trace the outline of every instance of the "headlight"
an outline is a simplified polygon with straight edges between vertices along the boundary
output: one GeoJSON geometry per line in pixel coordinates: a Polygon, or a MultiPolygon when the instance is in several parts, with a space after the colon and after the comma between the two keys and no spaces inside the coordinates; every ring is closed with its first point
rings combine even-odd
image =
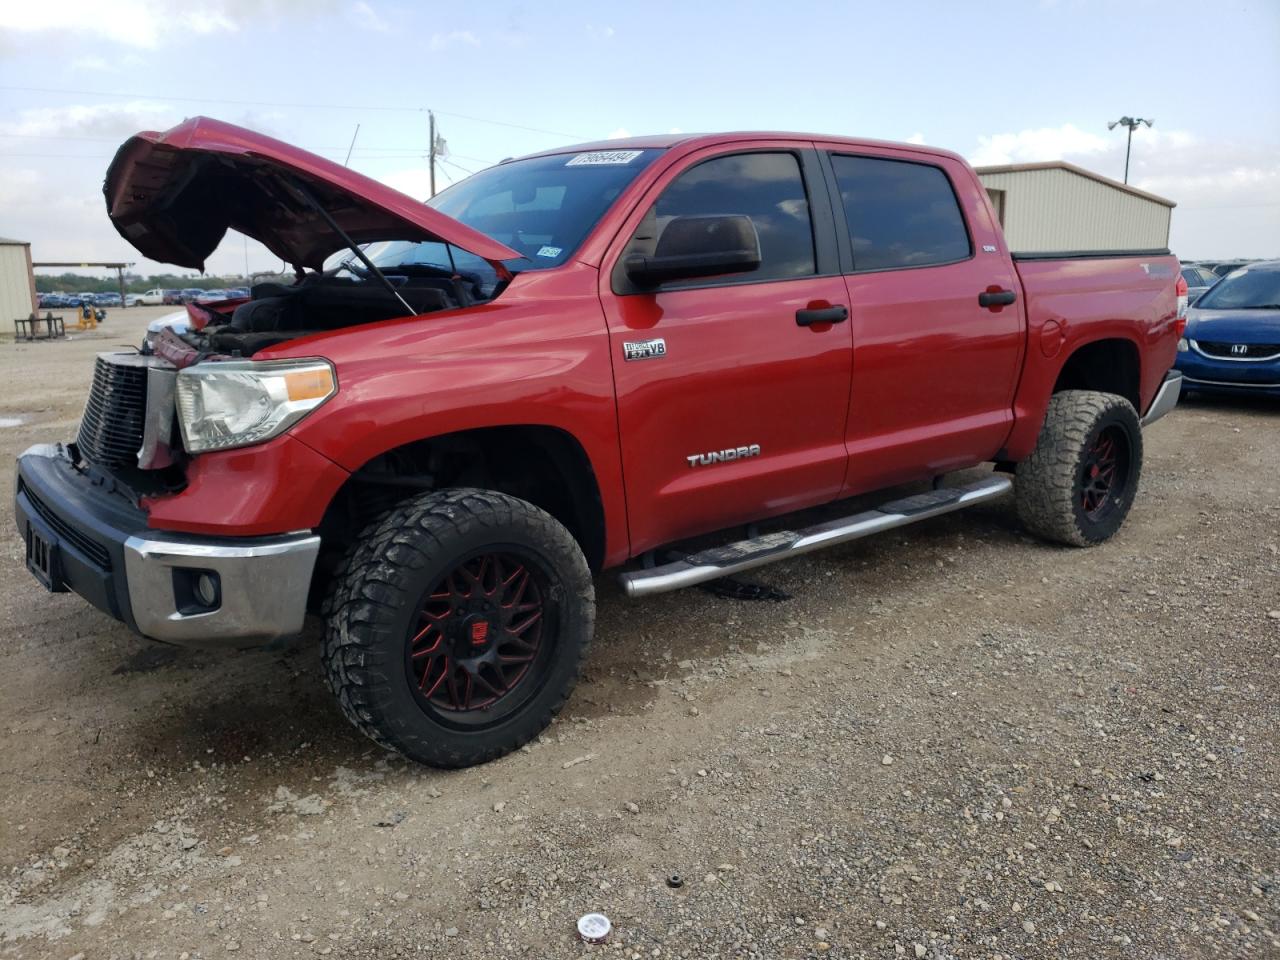
{"type": "Polygon", "coordinates": [[[1179,339],[1177,343],[1177,352],[1187,352],[1190,350],[1188,339],[1184,337],[1179,339]]]}
{"type": "Polygon", "coordinates": [[[323,359],[254,362],[250,361],[209,362],[182,369],[177,376],[177,404],[181,431],[187,453],[234,448],[261,442],[281,434],[337,392],[336,376],[331,364],[323,359]]]}

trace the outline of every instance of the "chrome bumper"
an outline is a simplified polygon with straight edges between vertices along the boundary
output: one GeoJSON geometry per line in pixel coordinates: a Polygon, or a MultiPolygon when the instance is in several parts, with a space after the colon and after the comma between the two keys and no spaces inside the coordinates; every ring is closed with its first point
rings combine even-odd
{"type": "Polygon", "coordinates": [[[218,644],[224,641],[265,641],[301,632],[311,580],[320,544],[320,537],[308,534],[233,543],[169,539],[161,540],[132,536],[123,543],[130,605],[139,633],[160,640],[191,645],[218,644]],[[217,575],[219,602],[213,609],[180,600],[182,578],[210,572],[217,575]]]}
{"type": "Polygon", "coordinates": [[[1178,402],[1183,382],[1183,374],[1176,370],[1171,370],[1167,374],[1152,403],[1146,414],[1141,418],[1141,425],[1145,428],[1173,410],[1178,402]]]}
{"type": "Polygon", "coordinates": [[[25,540],[30,568],[32,535],[39,537],[43,566],[35,578],[55,593],[70,590],[139,633],[156,640],[192,646],[253,646],[300,632],[321,540],[309,531],[262,537],[204,537],[149,529],[145,513],[92,481],[61,446],[37,445],[19,456],[14,505],[19,536],[25,540]],[[216,586],[214,602],[201,602],[196,587],[202,573],[216,586]]]}

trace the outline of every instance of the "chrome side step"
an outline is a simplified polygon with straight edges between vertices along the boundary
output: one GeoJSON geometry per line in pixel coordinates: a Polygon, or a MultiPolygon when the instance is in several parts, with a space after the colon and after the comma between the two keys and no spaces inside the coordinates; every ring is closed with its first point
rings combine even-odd
{"type": "Polygon", "coordinates": [[[728,576],[771,563],[969,507],[1001,496],[1012,489],[1012,479],[1006,476],[996,475],[963,487],[939,489],[892,501],[870,510],[796,531],[784,530],[706,550],[677,561],[653,568],[631,571],[620,575],[620,581],[628,597],[641,597],[677,589],[728,576]]]}

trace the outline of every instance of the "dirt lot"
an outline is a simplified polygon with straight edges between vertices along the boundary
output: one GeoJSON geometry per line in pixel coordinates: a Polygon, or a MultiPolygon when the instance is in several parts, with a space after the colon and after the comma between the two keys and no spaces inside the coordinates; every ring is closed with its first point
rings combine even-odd
{"type": "MultiPolygon", "coordinates": [[[[1150,430],[1143,490],[1128,524],[1111,544],[1086,552],[1049,547],[1021,535],[1005,502],[773,568],[762,577],[795,597],[779,605],[728,600],[693,590],[641,603],[624,600],[610,577],[599,580],[600,618],[586,677],[562,717],[540,742],[489,766],[451,774],[414,768],[372,746],[345,723],[321,682],[315,632],[280,650],[216,656],[142,642],[72,595],[46,595],[24,570],[16,537],[0,540],[0,957],[581,957],[1152,957],[1280,955],[1280,708],[1280,404],[1195,401],[1150,430]],[[616,931],[606,947],[576,943],[573,923],[589,909],[608,913],[616,931]]],[[[73,437],[96,350],[138,341],[144,320],[168,309],[114,310],[102,331],[67,343],[0,344],[0,419],[0,454],[7,459],[32,442],[73,437]]],[[[0,499],[10,502],[12,477],[4,471],[0,499]]]]}

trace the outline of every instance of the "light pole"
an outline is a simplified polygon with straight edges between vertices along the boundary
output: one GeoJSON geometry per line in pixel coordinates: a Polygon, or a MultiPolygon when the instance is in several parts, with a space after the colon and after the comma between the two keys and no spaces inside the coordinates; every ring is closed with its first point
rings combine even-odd
{"type": "Polygon", "coordinates": [[[1149,128],[1153,126],[1154,120],[1125,116],[1116,121],[1109,122],[1107,126],[1109,130],[1113,130],[1116,126],[1124,126],[1128,129],[1123,183],[1127,184],[1129,168],[1130,155],[1133,131],[1140,125],[1144,124],[1149,128]]]}

